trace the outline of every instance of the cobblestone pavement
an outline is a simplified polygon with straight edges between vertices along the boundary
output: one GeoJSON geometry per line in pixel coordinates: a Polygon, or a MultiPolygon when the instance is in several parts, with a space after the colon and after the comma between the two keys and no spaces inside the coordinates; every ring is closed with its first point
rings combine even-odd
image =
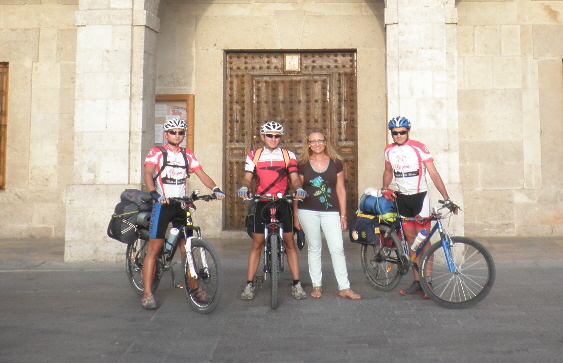
{"type": "MultiPolygon", "coordinates": [[[[563,271],[563,238],[479,238],[490,251],[496,262],[497,276],[494,288],[486,299],[470,309],[449,310],[416,296],[409,298],[401,296],[396,291],[410,284],[412,276],[406,275],[397,289],[387,293],[375,290],[364,277],[359,258],[359,246],[346,242],[346,254],[352,288],[364,297],[358,302],[337,297],[337,288],[328,253],[323,254],[323,298],[297,301],[290,296],[291,279],[287,269],[281,274],[280,301],[277,311],[270,309],[267,283],[252,301],[241,301],[240,294],[244,285],[249,240],[212,240],[218,248],[224,267],[226,281],[220,306],[210,315],[200,315],[189,309],[183,290],[172,288],[170,275],[165,275],[156,294],[160,309],[153,311],[144,310],[129,285],[123,264],[63,264],[63,242],[59,240],[0,240],[0,349],[2,362],[348,362],[563,362],[563,292],[561,278],[563,271]]],[[[301,279],[308,294],[311,289],[307,268],[306,251],[301,251],[300,256],[301,279]]]]}

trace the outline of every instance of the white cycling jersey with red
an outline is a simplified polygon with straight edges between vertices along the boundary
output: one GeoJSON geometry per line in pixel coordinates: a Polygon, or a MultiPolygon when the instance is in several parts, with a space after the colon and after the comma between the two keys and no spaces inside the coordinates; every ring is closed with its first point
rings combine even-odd
{"type": "Polygon", "coordinates": [[[286,169],[286,163],[283,154],[282,149],[278,148],[272,151],[264,147],[256,166],[254,162],[255,149],[247,154],[245,166],[245,172],[255,173],[256,187],[256,194],[267,195],[265,194],[275,195],[278,193],[286,194],[288,187],[288,178],[290,173],[297,173],[297,161],[294,153],[288,150],[289,164],[286,169]]]}
{"type": "Polygon", "coordinates": [[[398,189],[401,193],[408,194],[414,194],[427,191],[428,187],[426,179],[426,168],[423,163],[433,161],[432,155],[423,143],[409,139],[404,144],[400,145],[394,143],[387,146],[384,152],[385,162],[391,165],[398,189]]]}
{"type": "Polygon", "coordinates": [[[202,168],[191,150],[185,149],[186,158],[183,156],[180,147],[176,152],[172,150],[168,144],[163,145],[167,153],[166,162],[167,164],[160,174],[158,175],[163,163],[163,154],[159,147],[153,147],[148,153],[145,160],[144,165],[153,165],[155,168],[153,174],[153,180],[158,174],[155,184],[156,191],[161,195],[168,197],[182,197],[186,195],[186,181],[188,177],[188,171],[195,171],[202,168]],[[188,165],[185,164],[187,159],[188,165]]]}

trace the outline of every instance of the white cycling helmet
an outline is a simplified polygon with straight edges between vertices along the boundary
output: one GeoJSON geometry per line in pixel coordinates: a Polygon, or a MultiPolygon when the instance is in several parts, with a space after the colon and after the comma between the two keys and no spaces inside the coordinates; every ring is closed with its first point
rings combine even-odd
{"type": "Polygon", "coordinates": [[[186,129],[186,125],[185,121],[178,118],[171,118],[164,123],[164,128],[163,126],[164,131],[167,131],[173,129],[186,129]]]}
{"type": "Polygon", "coordinates": [[[284,130],[283,126],[279,123],[275,121],[271,121],[266,123],[262,126],[260,130],[260,134],[263,135],[269,132],[278,132],[282,135],[284,134],[284,130]]]}

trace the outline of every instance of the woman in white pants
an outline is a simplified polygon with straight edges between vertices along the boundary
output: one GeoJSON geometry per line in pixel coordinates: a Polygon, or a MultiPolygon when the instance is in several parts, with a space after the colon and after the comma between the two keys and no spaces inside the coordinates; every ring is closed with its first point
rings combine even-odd
{"type": "Polygon", "coordinates": [[[303,202],[295,203],[298,212],[294,214],[296,227],[304,230],[308,249],[308,264],[313,287],[311,297],[319,299],[322,295],[322,265],[321,258],[322,244],[321,229],[324,233],[331,256],[333,267],[337,280],[340,297],[357,300],[362,298],[350,289],[343,244],[342,231],[347,228],[346,211],[346,192],[344,182],[343,164],[323,133],[319,132],[312,132],[304,141],[304,150],[300,157],[298,169],[303,186],[308,195],[303,202]]]}

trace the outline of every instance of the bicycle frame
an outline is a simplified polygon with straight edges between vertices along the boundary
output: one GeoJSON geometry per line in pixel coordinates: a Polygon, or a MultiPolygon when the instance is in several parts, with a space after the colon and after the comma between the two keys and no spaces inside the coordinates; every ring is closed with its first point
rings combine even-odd
{"type": "MultiPolygon", "coordinates": [[[[421,252],[430,241],[433,235],[438,231],[440,236],[440,243],[442,244],[448,266],[450,272],[455,272],[456,268],[450,248],[449,248],[453,243],[448,233],[445,232],[441,221],[442,217],[439,210],[446,207],[438,208],[434,206],[431,216],[427,219],[436,223],[432,226],[426,239],[416,251],[417,258],[421,252]]],[[[410,254],[408,244],[405,237],[402,221],[415,221],[418,219],[398,216],[398,223],[401,233],[402,252],[408,257],[410,254]]],[[[412,260],[410,264],[414,264],[412,260]]],[[[418,270],[418,266],[414,267],[418,270]]]]}
{"type": "MultiPolygon", "coordinates": [[[[264,258],[264,272],[268,273],[272,272],[268,268],[276,268],[270,265],[270,261],[268,253],[274,252],[279,253],[277,252],[283,253],[283,227],[279,220],[276,218],[277,208],[274,204],[269,208],[270,212],[270,222],[265,225],[265,229],[264,252],[263,250],[264,258]],[[276,234],[278,236],[280,243],[279,247],[280,251],[271,251],[271,248],[268,237],[272,234],[276,234]]],[[[281,260],[280,258],[280,263],[282,263],[281,260]]]]}
{"type": "MultiPolygon", "coordinates": [[[[192,251],[192,239],[197,238],[201,238],[202,236],[200,227],[193,224],[192,211],[196,210],[195,204],[193,202],[200,198],[196,195],[200,192],[197,189],[187,201],[186,198],[169,198],[176,201],[183,201],[188,202],[188,207],[185,211],[186,213],[185,222],[182,218],[183,225],[181,227],[181,233],[179,237],[183,236],[185,240],[186,260],[188,262],[189,272],[190,276],[196,279],[200,277],[199,276],[196,271],[193,261],[192,251]]],[[[166,259],[167,266],[172,260],[181,238],[177,238],[172,248],[172,254],[171,252],[166,259]]],[[[201,259],[203,266],[201,266],[204,270],[208,270],[209,267],[206,260],[205,253],[201,250],[201,259]]],[[[202,198],[207,201],[210,199],[210,196],[203,196],[202,198]]],[[[173,280],[174,282],[174,275],[173,280]]]]}

